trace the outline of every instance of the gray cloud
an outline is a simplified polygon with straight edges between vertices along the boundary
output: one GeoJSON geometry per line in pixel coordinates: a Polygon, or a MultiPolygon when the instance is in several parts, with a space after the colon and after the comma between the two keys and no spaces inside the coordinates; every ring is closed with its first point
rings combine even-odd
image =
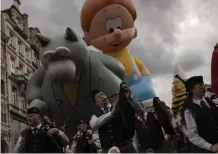
{"type": "Polygon", "coordinates": [[[167,0],[168,1],[149,0],[147,1],[136,1],[136,5],[138,14],[138,18],[137,20],[141,21],[139,25],[136,21],[136,24],[139,29],[139,39],[142,39],[142,43],[138,43],[138,40],[131,44],[130,48],[136,56],[140,57],[143,62],[149,69],[152,75],[154,76],[162,74],[167,74],[172,73],[174,64],[174,58],[175,56],[173,50],[173,46],[177,43],[177,39],[175,37],[175,33],[179,32],[178,26],[178,22],[183,19],[185,15],[181,13],[183,9],[182,6],[181,1],[167,0]],[[170,48],[166,47],[170,45],[170,48]]]}
{"type": "MultiPolygon", "coordinates": [[[[138,17],[136,20],[136,26],[139,32],[138,36],[130,45],[130,50],[132,54],[138,56],[149,69],[153,77],[156,91],[163,99],[169,102],[171,99],[171,95],[170,91],[172,80],[169,76],[172,76],[174,65],[175,63],[179,63],[186,73],[190,76],[200,73],[206,78],[207,82],[210,82],[210,63],[213,47],[218,40],[217,30],[218,24],[217,16],[218,12],[217,8],[218,4],[217,0],[204,1],[194,0],[189,1],[185,0],[134,0],[137,10],[138,17]],[[168,90],[163,90],[167,88],[168,90]]],[[[28,14],[30,26],[35,26],[40,28],[41,32],[47,35],[54,35],[63,31],[66,26],[72,27],[78,34],[82,36],[82,32],[80,24],[80,9],[84,1],[84,0],[22,0],[21,11],[28,14]]],[[[12,4],[12,0],[2,0],[2,9],[8,8],[12,4]]]]}
{"type": "Polygon", "coordinates": [[[187,70],[192,70],[198,68],[200,66],[205,64],[205,57],[202,56],[204,55],[199,54],[195,54],[198,52],[194,52],[188,51],[187,52],[182,54],[181,56],[180,54],[180,59],[178,61],[181,65],[184,70],[189,71],[187,70]]]}
{"type": "Polygon", "coordinates": [[[51,0],[49,4],[49,11],[52,12],[50,20],[56,25],[59,27],[65,27],[69,26],[71,27],[81,35],[82,35],[82,32],[80,24],[80,12],[78,8],[78,6],[76,6],[75,1],[69,0],[51,0]]]}

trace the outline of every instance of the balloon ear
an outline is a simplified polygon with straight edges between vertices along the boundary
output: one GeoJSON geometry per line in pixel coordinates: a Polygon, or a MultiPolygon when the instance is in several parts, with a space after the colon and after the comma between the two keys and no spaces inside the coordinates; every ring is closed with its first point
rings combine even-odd
{"type": "Polygon", "coordinates": [[[88,37],[88,33],[86,32],[84,32],[84,36],[83,39],[86,43],[88,47],[89,46],[91,45],[89,40],[88,37]]]}
{"type": "Polygon", "coordinates": [[[78,41],[78,38],[76,34],[71,28],[67,27],[65,33],[65,37],[64,38],[72,42],[74,42],[78,41]]]}
{"type": "Polygon", "coordinates": [[[47,46],[50,42],[51,40],[47,37],[46,37],[39,33],[36,33],[36,36],[41,44],[42,48],[43,47],[47,46]]]}
{"type": "Polygon", "coordinates": [[[136,27],[135,29],[135,33],[134,38],[136,38],[138,34],[138,31],[136,27]]]}

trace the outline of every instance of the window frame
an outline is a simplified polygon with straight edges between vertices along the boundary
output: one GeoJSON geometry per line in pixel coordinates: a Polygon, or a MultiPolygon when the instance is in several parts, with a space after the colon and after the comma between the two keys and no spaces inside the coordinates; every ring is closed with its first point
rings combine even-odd
{"type": "Polygon", "coordinates": [[[14,86],[12,86],[12,90],[11,89],[12,93],[11,91],[12,99],[12,104],[16,106],[18,105],[17,100],[17,88],[14,86]],[[15,89],[15,93],[13,90],[13,89],[15,89]]]}

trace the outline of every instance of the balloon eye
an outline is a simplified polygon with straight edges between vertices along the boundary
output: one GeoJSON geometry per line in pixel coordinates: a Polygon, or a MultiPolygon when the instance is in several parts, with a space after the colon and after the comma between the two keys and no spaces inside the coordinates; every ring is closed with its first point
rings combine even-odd
{"type": "Polygon", "coordinates": [[[109,30],[110,33],[113,33],[114,31],[113,27],[112,29],[111,27],[109,30]]]}

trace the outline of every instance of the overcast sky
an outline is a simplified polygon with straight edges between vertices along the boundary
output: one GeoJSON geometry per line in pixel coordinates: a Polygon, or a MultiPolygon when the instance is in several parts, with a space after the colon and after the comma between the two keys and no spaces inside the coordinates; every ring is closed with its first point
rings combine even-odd
{"type": "MultiPolygon", "coordinates": [[[[155,90],[160,98],[165,101],[170,105],[172,97],[171,93],[171,89],[175,64],[179,64],[188,78],[195,75],[203,75],[206,83],[210,83],[210,69],[211,57],[214,45],[218,42],[218,31],[217,33],[218,23],[217,17],[218,11],[218,0],[134,0],[137,9],[138,17],[136,20],[136,26],[138,30],[138,36],[130,45],[130,50],[132,54],[138,56],[149,69],[153,80],[155,90]]],[[[50,36],[58,32],[62,32],[68,26],[72,27],[78,34],[82,36],[82,32],[80,24],[80,10],[84,0],[21,0],[22,5],[20,7],[21,12],[29,14],[29,26],[38,27],[42,33],[50,36]]],[[[2,9],[9,8],[13,2],[13,0],[1,0],[1,5],[2,9]]]]}

